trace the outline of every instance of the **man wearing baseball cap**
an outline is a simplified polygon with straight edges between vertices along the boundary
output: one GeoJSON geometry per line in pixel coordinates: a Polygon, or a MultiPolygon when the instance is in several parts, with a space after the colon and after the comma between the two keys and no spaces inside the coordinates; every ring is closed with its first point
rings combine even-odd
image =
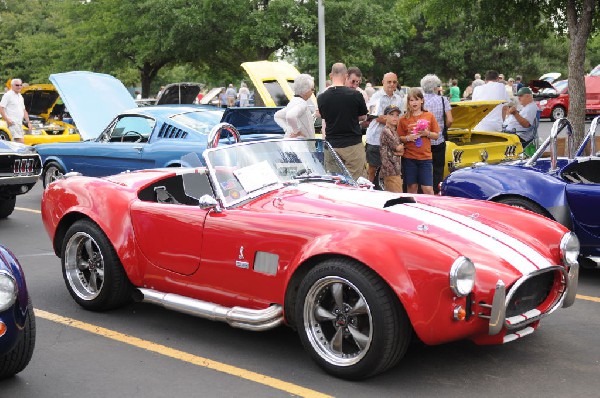
{"type": "Polygon", "coordinates": [[[517,134],[524,148],[534,139],[536,121],[538,109],[533,99],[533,93],[529,87],[521,87],[516,94],[520,105],[518,108],[514,106],[504,106],[502,111],[503,121],[503,132],[512,133],[517,134]]]}

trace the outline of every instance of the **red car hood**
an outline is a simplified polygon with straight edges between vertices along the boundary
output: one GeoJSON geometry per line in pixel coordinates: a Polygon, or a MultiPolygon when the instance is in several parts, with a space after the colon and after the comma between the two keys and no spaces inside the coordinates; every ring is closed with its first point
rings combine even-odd
{"type": "Polygon", "coordinates": [[[460,254],[469,257],[477,266],[487,268],[494,263],[496,275],[507,274],[505,281],[544,268],[560,264],[558,243],[566,230],[559,224],[530,212],[490,202],[422,195],[410,195],[360,189],[342,189],[330,184],[301,184],[278,192],[275,202],[271,195],[263,201],[259,200],[250,206],[257,206],[264,211],[267,206],[266,202],[272,202],[287,212],[308,214],[326,219],[346,220],[355,225],[371,224],[373,228],[393,229],[397,231],[399,243],[407,233],[423,239],[431,239],[440,243],[440,250],[445,245],[450,255],[460,254]]]}

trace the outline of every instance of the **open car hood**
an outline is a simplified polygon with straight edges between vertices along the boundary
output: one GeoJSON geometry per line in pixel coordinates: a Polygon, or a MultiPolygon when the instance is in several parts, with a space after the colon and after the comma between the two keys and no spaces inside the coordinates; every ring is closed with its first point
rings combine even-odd
{"type": "Polygon", "coordinates": [[[239,131],[241,135],[254,134],[284,134],[283,129],[275,122],[274,117],[275,112],[282,108],[278,107],[233,107],[225,110],[221,121],[232,124],[239,131]]]}
{"type": "Polygon", "coordinates": [[[200,100],[200,104],[204,105],[208,105],[212,103],[210,102],[217,97],[221,91],[225,89],[224,87],[216,87],[211,89],[203,96],[204,97],[200,100]]]}
{"type": "Polygon", "coordinates": [[[38,116],[46,120],[47,120],[59,97],[59,94],[52,84],[36,84],[24,87],[21,92],[23,97],[26,109],[29,115],[38,116]]]}
{"type": "MultiPolygon", "coordinates": [[[[242,68],[245,70],[252,82],[258,94],[255,98],[256,105],[273,106],[285,106],[294,95],[293,88],[294,80],[300,73],[294,66],[284,61],[275,62],[267,61],[257,61],[255,62],[246,62],[241,64],[242,68]]],[[[313,94],[312,99],[316,106],[316,99],[313,94]]]]}
{"type": "Polygon", "coordinates": [[[107,125],[120,113],[137,107],[136,103],[121,81],[110,75],[83,71],[75,71],[50,75],[50,80],[54,85],[78,128],[81,137],[85,140],[97,138],[107,125]]]}
{"type": "Polygon", "coordinates": [[[539,80],[542,80],[552,83],[558,79],[561,75],[561,73],[557,72],[550,72],[552,73],[547,73],[540,76],[539,80]]]}
{"type": "Polygon", "coordinates": [[[451,112],[454,120],[452,124],[453,129],[458,128],[471,130],[490,112],[498,105],[503,103],[506,101],[465,101],[453,103],[451,112]]]}
{"type": "Polygon", "coordinates": [[[156,105],[171,104],[193,104],[203,87],[203,85],[199,83],[173,83],[166,86],[165,87],[161,95],[156,101],[156,105]]]}

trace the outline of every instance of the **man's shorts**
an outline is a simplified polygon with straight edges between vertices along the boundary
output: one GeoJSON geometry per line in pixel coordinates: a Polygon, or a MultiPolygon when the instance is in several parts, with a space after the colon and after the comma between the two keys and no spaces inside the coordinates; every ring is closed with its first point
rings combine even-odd
{"type": "Polygon", "coordinates": [[[367,143],[366,146],[366,159],[369,166],[377,167],[381,167],[380,146],[374,145],[372,145],[367,143]]]}
{"type": "Polygon", "coordinates": [[[346,147],[342,148],[334,148],[334,149],[338,156],[342,161],[352,176],[355,181],[360,177],[367,177],[366,168],[366,163],[365,148],[361,141],[361,143],[346,147]]]}
{"type": "Polygon", "coordinates": [[[407,186],[417,184],[423,186],[433,186],[433,169],[432,160],[417,160],[402,157],[402,165],[404,181],[407,186]]]}
{"type": "Polygon", "coordinates": [[[15,123],[8,127],[8,128],[13,140],[17,138],[23,139],[24,135],[22,125],[21,123],[15,123]]]}

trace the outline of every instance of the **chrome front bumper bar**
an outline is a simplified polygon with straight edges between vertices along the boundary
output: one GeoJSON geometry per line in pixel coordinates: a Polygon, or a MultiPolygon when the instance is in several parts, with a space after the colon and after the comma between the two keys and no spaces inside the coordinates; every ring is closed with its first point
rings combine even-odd
{"type": "Polygon", "coordinates": [[[553,312],[560,307],[566,308],[572,306],[575,300],[578,286],[579,264],[570,267],[568,273],[563,266],[557,266],[536,271],[518,280],[512,288],[507,297],[505,283],[501,280],[497,281],[494,293],[492,304],[479,304],[479,306],[490,310],[490,315],[479,314],[479,317],[488,319],[489,331],[489,335],[496,335],[505,327],[512,329],[520,328],[537,320],[553,312]],[[557,269],[563,273],[565,280],[564,290],[560,298],[549,310],[544,313],[539,313],[532,317],[527,317],[526,320],[516,324],[508,323],[506,317],[506,309],[514,293],[520,285],[533,276],[537,275],[544,272],[556,271],[557,269]]]}

